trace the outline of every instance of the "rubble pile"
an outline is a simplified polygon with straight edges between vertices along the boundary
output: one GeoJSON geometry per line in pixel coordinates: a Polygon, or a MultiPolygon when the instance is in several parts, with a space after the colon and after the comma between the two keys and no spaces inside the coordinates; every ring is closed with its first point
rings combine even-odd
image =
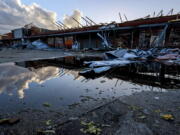
{"type": "Polygon", "coordinates": [[[101,61],[96,61],[84,62],[85,65],[89,66],[89,68],[79,73],[82,74],[91,73],[93,72],[97,74],[106,72],[107,71],[115,67],[120,67],[128,65],[128,64],[137,63],[148,61],[157,62],[168,65],[180,65],[180,49],[178,48],[173,49],[169,48],[162,48],[164,49],[156,48],[152,48],[147,50],[133,49],[116,49],[118,50],[111,51],[104,53],[104,56],[105,60],[101,61]],[[98,72],[96,72],[96,69],[98,69],[98,72]]]}
{"type": "Polygon", "coordinates": [[[31,47],[33,47],[35,49],[48,49],[50,47],[48,45],[44,43],[40,40],[35,40],[37,41],[32,42],[31,47]]]}
{"type": "Polygon", "coordinates": [[[39,39],[37,40],[32,42],[28,42],[15,44],[14,43],[13,48],[22,48],[35,49],[40,50],[49,49],[50,47],[45,43],[39,39]]]}

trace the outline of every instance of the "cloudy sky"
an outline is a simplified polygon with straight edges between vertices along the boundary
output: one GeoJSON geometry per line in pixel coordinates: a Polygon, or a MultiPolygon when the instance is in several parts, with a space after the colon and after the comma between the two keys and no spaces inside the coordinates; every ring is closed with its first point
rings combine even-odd
{"type": "Polygon", "coordinates": [[[57,20],[60,20],[65,23],[70,27],[75,25],[71,19],[71,15],[79,21],[81,15],[85,15],[88,16],[98,23],[103,22],[119,21],[118,13],[125,14],[129,20],[142,17],[150,14],[152,15],[154,11],[157,13],[163,8],[165,15],[172,7],[176,13],[180,11],[180,0],[0,0],[0,33],[6,32],[10,29],[20,27],[25,24],[32,22],[39,26],[48,28],[55,29],[55,26],[51,23],[57,20]]]}

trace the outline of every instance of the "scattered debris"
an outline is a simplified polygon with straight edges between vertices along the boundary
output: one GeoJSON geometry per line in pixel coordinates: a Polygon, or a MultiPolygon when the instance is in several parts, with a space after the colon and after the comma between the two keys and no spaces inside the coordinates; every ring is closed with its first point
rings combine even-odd
{"type": "Polygon", "coordinates": [[[27,48],[30,48],[33,49],[31,48],[36,49],[48,49],[50,47],[48,45],[44,43],[39,39],[40,40],[37,40],[28,45],[27,48]]]}
{"type": "Polygon", "coordinates": [[[83,63],[91,68],[87,69],[86,69],[80,72],[80,74],[84,75],[92,73],[99,74],[99,73],[103,73],[110,70],[111,69],[117,67],[121,67],[126,66],[133,63],[138,63],[148,61],[152,61],[170,65],[180,65],[180,49],[177,48],[175,49],[166,48],[162,49],[156,48],[152,48],[147,50],[133,49],[118,49],[114,51],[110,51],[105,53],[104,52],[105,60],[99,61],[91,61],[85,62],[83,63]]]}

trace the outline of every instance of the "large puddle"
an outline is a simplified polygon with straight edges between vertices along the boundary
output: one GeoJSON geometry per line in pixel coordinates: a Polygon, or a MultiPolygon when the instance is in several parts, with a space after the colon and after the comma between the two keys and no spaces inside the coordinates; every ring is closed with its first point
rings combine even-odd
{"type": "Polygon", "coordinates": [[[79,74],[80,68],[73,68],[65,67],[53,60],[38,60],[34,61],[31,61],[15,63],[0,64],[0,112],[16,112],[25,108],[44,109],[43,103],[47,103],[51,105],[51,109],[59,109],[66,108],[81,104],[88,102],[98,102],[98,100],[111,100],[124,95],[130,95],[135,92],[150,91],[155,91],[166,92],[164,91],[180,88],[180,84],[179,67],[167,67],[159,64],[149,63],[150,64],[145,63],[138,65],[131,65],[126,67],[114,69],[103,75],[97,76],[84,77],[79,74]]]}

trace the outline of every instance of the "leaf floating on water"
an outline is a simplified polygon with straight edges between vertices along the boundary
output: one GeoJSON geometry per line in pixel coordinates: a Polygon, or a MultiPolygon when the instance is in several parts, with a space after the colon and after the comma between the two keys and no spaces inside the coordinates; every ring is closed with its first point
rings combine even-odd
{"type": "Polygon", "coordinates": [[[47,126],[51,125],[52,120],[51,122],[51,120],[47,120],[46,123],[46,125],[49,125],[47,126]]]}
{"type": "Polygon", "coordinates": [[[133,106],[129,106],[130,109],[134,111],[142,109],[140,107],[132,105],[133,106]]]}
{"type": "Polygon", "coordinates": [[[94,122],[87,122],[81,121],[81,125],[85,126],[85,128],[80,129],[80,131],[86,134],[87,133],[96,135],[100,135],[100,134],[102,130],[96,126],[94,122]]]}
{"type": "Polygon", "coordinates": [[[159,113],[162,111],[159,109],[158,109],[153,112],[159,113]]]}
{"type": "Polygon", "coordinates": [[[42,106],[46,107],[50,107],[51,105],[48,103],[46,102],[42,104],[44,105],[42,106]]]}
{"type": "Polygon", "coordinates": [[[144,115],[137,117],[140,119],[144,119],[148,118],[144,115]]]}
{"type": "Polygon", "coordinates": [[[167,121],[171,120],[175,120],[174,119],[173,115],[169,114],[163,114],[165,115],[161,115],[161,118],[165,120],[169,120],[167,121]]]}

